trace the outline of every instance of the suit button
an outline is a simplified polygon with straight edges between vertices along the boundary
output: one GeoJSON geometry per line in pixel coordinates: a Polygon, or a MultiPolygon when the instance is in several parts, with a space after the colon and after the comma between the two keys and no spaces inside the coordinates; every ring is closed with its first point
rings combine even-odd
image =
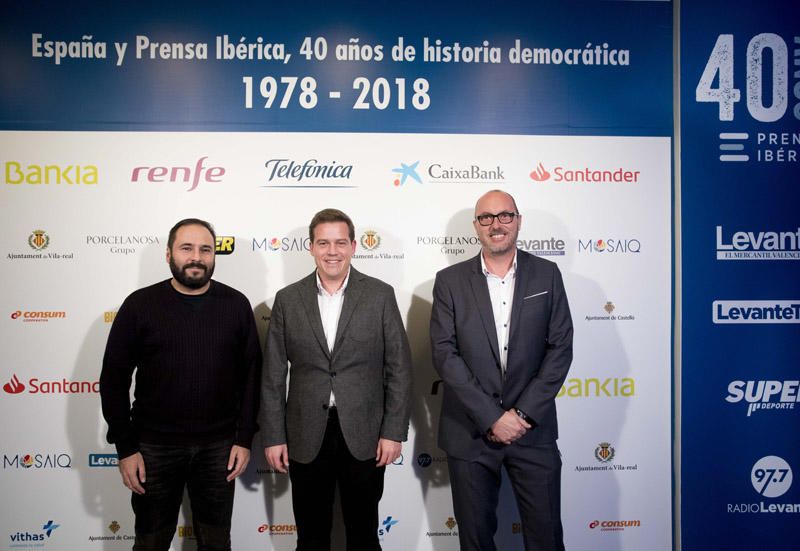
{"type": "Polygon", "coordinates": [[[498,398],[501,396],[497,393],[494,393],[492,394],[493,398],[498,398]]]}
{"type": "Polygon", "coordinates": [[[327,410],[329,408],[329,404],[323,404],[322,407],[323,410],[327,410]]]}
{"type": "Polygon", "coordinates": [[[336,376],[336,372],[334,371],[329,373],[331,378],[335,378],[336,376]]]}

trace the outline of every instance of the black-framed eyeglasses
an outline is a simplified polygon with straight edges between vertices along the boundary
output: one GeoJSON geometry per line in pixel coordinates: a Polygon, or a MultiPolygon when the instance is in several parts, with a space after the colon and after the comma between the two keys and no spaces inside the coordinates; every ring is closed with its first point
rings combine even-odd
{"type": "Polygon", "coordinates": [[[495,214],[491,214],[487,213],[478,215],[475,219],[481,226],[491,226],[495,218],[502,224],[510,224],[519,213],[505,211],[495,214]]]}

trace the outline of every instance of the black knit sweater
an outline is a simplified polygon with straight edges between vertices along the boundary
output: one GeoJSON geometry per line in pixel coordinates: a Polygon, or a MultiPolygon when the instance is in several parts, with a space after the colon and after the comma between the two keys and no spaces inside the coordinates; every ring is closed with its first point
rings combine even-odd
{"type": "Polygon", "coordinates": [[[256,418],[258,408],[261,355],[255,322],[249,302],[242,293],[213,280],[208,291],[198,297],[182,295],[167,280],[132,293],[121,306],[112,326],[107,343],[100,380],[100,392],[104,416],[109,426],[107,441],[115,444],[120,459],[136,453],[140,442],[194,445],[229,439],[238,445],[248,448],[257,429],[256,418]],[[131,408],[129,393],[134,368],[136,372],[134,402],[131,408]]]}

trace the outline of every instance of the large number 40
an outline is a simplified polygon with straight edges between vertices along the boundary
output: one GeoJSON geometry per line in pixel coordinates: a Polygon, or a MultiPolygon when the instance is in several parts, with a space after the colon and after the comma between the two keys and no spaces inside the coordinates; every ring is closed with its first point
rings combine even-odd
{"type": "MultiPolygon", "coordinates": [[[[752,38],[747,46],[746,61],[747,107],[752,117],[761,122],[773,122],[781,118],[786,112],[788,101],[788,51],[786,43],[780,36],[770,33],[762,33],[752,38]],[[771,106],[765,106],[763,67],[765,50],[770,50],[772,54],[771,106]]],[[[696,88],[696,102],[717,102],[719,106],[719,121],[734,121],[734,104],[741,99],[740,89],[734,88],[733,34],[723,34],[718,37],[696,88]],[[718,74],[717,88],[712,87],[714,80],[718,74]]]]}

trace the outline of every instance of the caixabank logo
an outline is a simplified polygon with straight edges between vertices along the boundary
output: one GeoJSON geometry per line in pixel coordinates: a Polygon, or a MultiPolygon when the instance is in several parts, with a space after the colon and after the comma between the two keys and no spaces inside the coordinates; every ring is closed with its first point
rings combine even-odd
{"type": "Polygon", "coordinates": [[[734,380],[728,384],[728,393],[724,400],[730,404],[734,404],[741,408],[740,404],[746,404],[746,416],[749,417],[757,412],[787,413],[796,411],[795,406],[800,400],[800,380],[734,380]]]}
{"type": "Polygon", "coordinates": [[[435,161],[420,168],[420,160],[412,162],[399,162],[400,166],[391,168],[392,178],[392,184],[396,187],[403,187],[409,179],[419,184],[426,183],[420,176],[420,170],[425,176],[428,184],[465,184],[498,185],[506,183],[505,169],[497,164],[488,165],[474,162],[455,162],[435,161]]]}
{"type": "Polygon", "coordinates": [[[763,499],[756,501],[727,504],[727,513],[732,514],[800,514],[800,503],[793,503],[784,499],[778,500],[790,491],[793,481],[793,472],[789,463],[780,456],[770,455],[761,458],[754,463],[750,473],[750,482],[754,491],[763,499]]]}
{"type": "Polygon", "coordinates": [[[623,167],[571,166],[566,166],[556,163],[544,164],[540,160],[529,174],[530,179],[536,182],[543,183],[548,182],[553,183],[576,184],[639,184],[642,172],[623,167]],[[547,166],[553,166],[551,170],[547,166]]]}
{"type": "Polygon", "coordinates": [[[71,394],[95,394],[99,393],[99,381],[77,380],[70,380],[65,378],[52,380],[42,379],[35,377],[31,377],[24,384],[19,378],[15,372],[2,387],[6,394],[17,395],[24,393],[38,395],[71,394]]]}
{"type": "Polygon", "coordinates": [[[10,543],[9,547],[16,548],[36,547],[37,548],[44,547],[46,544],[51,542],[51,538],[54,534],[55,530],[59,528],[61,524],[57,524],[52,520],[48,520],[42,524],[40,528],[31,530],[16,531],[9,534],[10,543]]]}

